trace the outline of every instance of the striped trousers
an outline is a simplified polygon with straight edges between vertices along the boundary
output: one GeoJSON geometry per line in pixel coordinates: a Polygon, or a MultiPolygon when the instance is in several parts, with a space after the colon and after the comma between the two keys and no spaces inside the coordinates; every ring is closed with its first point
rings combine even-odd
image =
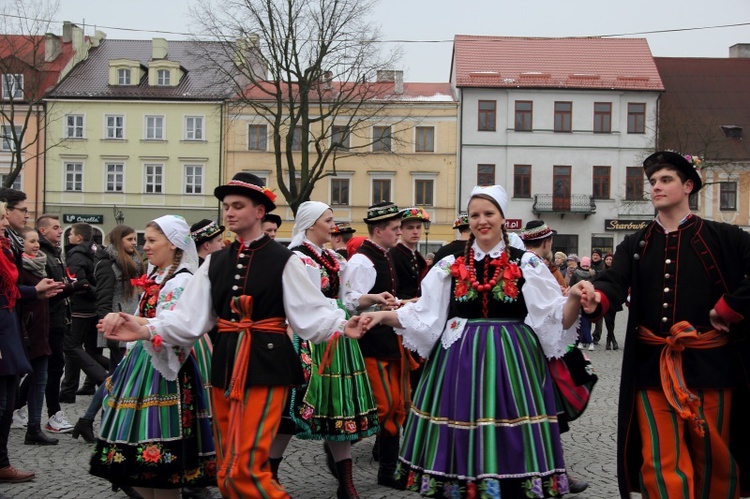
{"type": "Polygon", "coordinates": [[[365,366],[377,406],[381,434],[391,436],[398,436],[406,418],[406,399],[409,395],[409,377],[404,368],[405,363],[403,358],[399,359],[387,360],[365,357],[365,366]]]}
{"type": "Polygon", "coordinates": [[[692,390],[700,399],[699,416],[706,421],[707,427],[705,437],[701,437],[690,430],[688,422],[681,418],[670,405],[661,389],[637,391],[636,404],[637,420],[643,443],[642,451],[643,463],[640,472],[641,491],[644,499],[739,499],[739,486],[738,467],[729,449],[729,427],[732,397],[732,390],[692,390]]]}
{"type": "Polygon", "coordinates": [[[213,409],[218,475],[218,484],[222,497],[237,499],[285,499],[289,497],[281,485],[273,479],[271,470],[268,462],[270,446],[279,428],[282,413],[290,388],[283,386],[252,386],[245,390],[244,408],[241,420],[233,423],[241,425],[241,439],[235,443],[235,449],[229,449],[227,436],[230,429],[230,411],[228,400],[223,389],[212,388],[213,409]],[[238,456],[236,470],[233,475],[228,477],[223,465],[231,453],[238,456]]]}

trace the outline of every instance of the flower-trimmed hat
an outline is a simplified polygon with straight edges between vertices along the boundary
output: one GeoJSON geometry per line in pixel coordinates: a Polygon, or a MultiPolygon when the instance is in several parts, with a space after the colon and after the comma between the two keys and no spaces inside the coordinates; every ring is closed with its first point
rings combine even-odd
{"type": "Polygon", "coordinates": [[[369,207],[367,213],[367,217],[362,220],[366,223],[371,224],[396,219],[400,217],[399,209],[397,205],[389,201],[385,201],[376,204],[369,207]]]}
{"type": "Polygon", "coordinates": [[[698,156],[688,155],[683,155],[673,151],[658,151],[647,157],[643,162],[644,169],[651,168],[660,165],[671,165],[686,175],[687,178],[693,181],[694,187],[692,193],[698,192],[702,187],[702,181],[700,173],[702,160],[698,156]]]}
{"type": "Polygon", "coordinates": [[[261,179],[252,173],[246,172],[239,172],[234,175],[232,179],[228,184],[215,187],[214,194],[221,202],[226,195],[233,194],[244,196],[262,203],[266,207],[266,211],[273,211],[276,207],[275,203],[276,195],[266,187],[261,179]]]}
{"type": "Polygon", "coordinates": [[[204,219],[192,225],[190,229],[191,236],[195,242],[196,246],[198,246],[220,235],[224,232],[225,228],[214,221],[206,219],[204,219]]]}
{"type": "Polygon", "coordinates": [[[349,222],[335,222],[335,228],[331,230],[330,235],[338,235],[351,233],[355,233],[356,229],[353,228],[349,222]]]}
{"type": "Polygon", "coordinates": [[[462,229],[463,228],[467,228],[469,225],[469,221],[468,214],[466,213],[460,213],[458,217],[455,220],[453,224],[453,229],[458,230],[462,229]]]}
{"type": "Polygon", "coordinates": [[[412,220],[416,220],[424,222],[429,222],[430,220],[429,214],[423,208],[419,207],[410,207],[401,210],[399,214],[401,219],[402,223],[406,221],[412,220]]]}
{"type": "Polygon", "coordinates": [[[530,220],[526,225],[521,234],[521,239],[524,241],[531,241],[544,239],[556,235],[558,231],[551,229],[543,220],[530,220]]]}

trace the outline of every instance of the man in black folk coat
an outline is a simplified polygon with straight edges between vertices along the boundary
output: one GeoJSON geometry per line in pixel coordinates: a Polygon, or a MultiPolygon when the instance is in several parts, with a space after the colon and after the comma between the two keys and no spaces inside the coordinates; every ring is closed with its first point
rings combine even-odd
{"type": "Polygon", "coordinates": [[[750,400],[745,366],[749,366],[748,318],[750,308],[750,235],[736,226],[704,220],[690,212],[688,198],[702,187],[697,158],[670,152],[656,152],[643,162],[651,187],[651,199],[658,216],[646,228],[626,237],[616,250],[612,268],[592,284],[597,290],[581,303],[593,319],[624,302],[630,292],[630,305],[624,353],[618,416],[618,476],[621,498],[638,491],[649,497],[720,497],[737,498],[750,492],[748,409],[750,400]]]}

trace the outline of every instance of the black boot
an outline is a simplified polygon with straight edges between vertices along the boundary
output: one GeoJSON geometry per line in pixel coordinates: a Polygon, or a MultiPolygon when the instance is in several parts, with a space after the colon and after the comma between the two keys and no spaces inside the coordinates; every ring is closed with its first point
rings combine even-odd
{"type": "Polygon", "coordinates": [[[377,432],[372,450],[372,456],[374,461],[379,461],[380,455],[380,434],[378,433],[377,432]]]}
{"type": "Polygon", "coordinates": [[[39,423],[28,423],[27,430],[24,441],[24,445],[58,445],[58,439],[47,436],[41,429],[39,423]]]}
{"type": "Polygon", "coordinates": [[[613,342],[613,350],[618,350],[619,348],[618,344],[616,340],[613,335],[612,344],[613,342]]]}
{"type": "Polygon", "coordinates": [[[142,496],[134,489],[131,486],[115,484],[113,483],[111,487],[112,492],[116,492],[120,490],[127,495],[130,499],[142,499],[142,496]]]}
{"type": "Polygon", "coordinates": [[[182,499],[212,499],[213,495],[211,491],[206,487],[186,487],[182,489],[182,499]]]}
{"type": "Polygon", "coordinates": [[[380,457],[377,481],[378,484],[404,491],[406,484],[404,477],[397,477],[396,474],[399,446],[399,436],[390,436],[384,434],[380,436],[380,457]]]}
{"type": "Polygon", "coordinates": [[[96,443],[96,438],[93,427],[93,420],[81,418],[79,418],[72,432],[72,437],[77,440],[80,435],[88,443],[96,443]]]}
{"type": "Polygon", "coordinates": [[[360,499],[354,486],[352,474],[352,459],[346,459],[335,463],[339,485],[337,489],[337,499],[360,499]]]}
{"type": "Polygon", "coordinates": [[[337,464],[335,461],[327,442],[324,442],[324,451],[326,455],[326,463],[329,470],[334,477],[338,478],[338,474],[337,464]]]}
{"type": "Polygon", "coordinates": [[[280,464],[283,459],[284,458],[269,458],[268,462],[271,468],[273,478],[276,482],[280,484],[280,482],[278,478],[278,471],[280,464]]]}

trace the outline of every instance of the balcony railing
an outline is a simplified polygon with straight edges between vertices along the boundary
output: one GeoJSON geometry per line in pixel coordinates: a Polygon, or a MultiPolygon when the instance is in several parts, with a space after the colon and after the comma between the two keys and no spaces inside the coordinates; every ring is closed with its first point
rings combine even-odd
{"type": "Polygon", "coordinates": [[[596,213],[596,209],[595,198],[591,195],[573,195],[566,197],[553,196],[552,194],[538,194],[534,196],[534,202],[532,210],[535,214],[547,213],[564,215],[569,214],[580,214],[586,216],[596,213]]]}

